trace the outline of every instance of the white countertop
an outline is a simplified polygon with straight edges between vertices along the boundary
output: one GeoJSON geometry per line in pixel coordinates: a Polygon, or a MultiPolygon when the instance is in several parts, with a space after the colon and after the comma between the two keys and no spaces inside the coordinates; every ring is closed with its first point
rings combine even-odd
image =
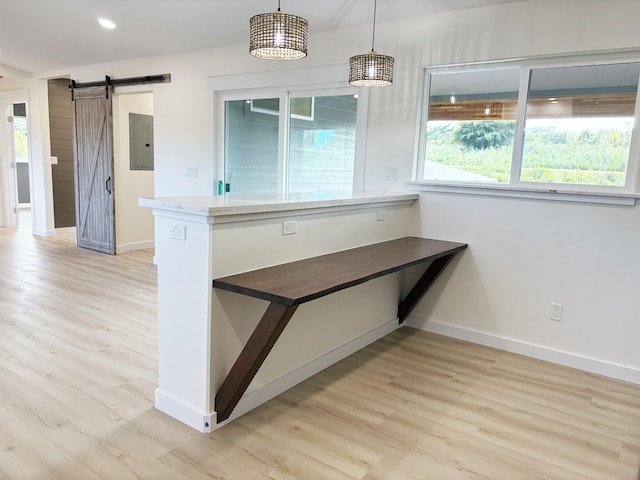
{"type": "Polygon", "coordinates": [[[155,210],[211,217],[216,216],[252,214],[258,213],[291,211],[333,207],[363,205],[379,203],[408,202],[413,203],[419,198],[418,194],[374,191],[361,191],[348,194],[295,194],[287,197],[268,195],[239,195],[229,194],[222,196],[196,196],[172,197],[140,198],[138,204],[144,207],[149,207],[155,210]]]}

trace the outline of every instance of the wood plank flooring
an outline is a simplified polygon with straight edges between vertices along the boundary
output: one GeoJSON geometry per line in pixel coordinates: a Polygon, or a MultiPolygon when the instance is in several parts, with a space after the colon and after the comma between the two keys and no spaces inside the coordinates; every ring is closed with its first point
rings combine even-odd
{"type": "Polygon", "coordinates": [[[490,479],[495,480],[546,479],[636,480],[640,461],[640,387],[535,360],[410,329],[404,327],[210,435],[200,434],[152,408],[157,379],[156,350],[156,274],[151,250],[130,252],[114,257],[78,248],[66,238],[36,238],[22,228],[0,229],[0,479],[192,479],[386,479],[490,479]]]}

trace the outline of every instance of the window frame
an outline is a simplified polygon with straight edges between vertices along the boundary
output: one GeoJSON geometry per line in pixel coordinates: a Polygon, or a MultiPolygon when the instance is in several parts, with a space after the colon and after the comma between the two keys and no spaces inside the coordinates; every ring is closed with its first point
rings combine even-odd
{"type": "Polygon", "coordinates": [[[210,78],[209,83],[213,99],[213,115],[214,121],[213,132],[214,149],[213,154],[217,176],[212,194],[217,195],[217,180],[225,181],[225,102],[229,101],[262,98],[280,98],[279,136],[278,143],[278,195],[288,196],[288,181],[287,176],[290,110],[290,98],[358,94],[356,130],[356,145],[354,159],[354,169],[352,187],[353,191],[363,191],[369,95],[367,89],[344,85],[344,65],[340,64],[283,71],[275,71],[210,78]]]}
{"type": "Polygon", "coordinates": [[[420,71],[420,90],[416,128],[416,138],[414,158],[414,177],[412,182],[408,182],[409,187],[425,187],[434,186],[439,191],[463,191],[467,189],[476,193],[486,190],[489,194],[496,191],[510,192],[527,192],[566,193],[573,197],[583,194],[589,196],[638,197],[640,166],[640,79],[638,85],[629,152],[624,186],[614,186],[520,181],[523,157],[525,124],[531,72],[537,69],[633,63],[640,63],[640,53],[613,53],[607,54],[543,57],[515,60],[455,64],[424,67],[420,71]],[[517,67],[521,70],[516,113],[516,127],[512,153],[510,178],[508,183],[498,184],[449,180],[444,181],[425,179],[427,128],[429,111],[431,73],[451,73],[517,67]]]}

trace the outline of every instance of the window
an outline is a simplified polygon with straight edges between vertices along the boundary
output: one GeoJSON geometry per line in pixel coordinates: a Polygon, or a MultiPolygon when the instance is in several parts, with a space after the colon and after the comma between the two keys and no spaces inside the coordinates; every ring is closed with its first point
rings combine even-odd
{"type": "Polygon", "coordinates": [[[640,70],[640,63],[629,64],[584,66],[536,69],[531,72],[527,105],[520,181],[625,187],[640,70]]]}
{"type": "Polygon", "coordinates": [[[17,116],[13,116],[15,158],[16,162],[21,163],[28,163],[28,159],[29,157],[28,152],[27,129],[27,121],[26,116],[17,116]]]}
{"type": "Polygon", "coordinates": [[[427,129],[426,134],[426,152],[425,179],[467,182],[498,183],[509,183],[516,122],[516,110],[520,73],[518,68],[477,70],[467,72],[435,73],[431,75],[427,129]]]}
{"type": "Polygon", "coordinates": [[[507,186],[558,189],[570,191],[621,192],[634,190],[637,159],[633,128],[637,118],[636,103],[640,71],[640,63],[629,61],[614,63],[595,62],[518,65],[508,64],[429,69],[426,73],[425,118],[421,136],[422,180],[439,183],[507,186]]]}
{"type": "Polygon", "coordinates": [[[231,94],[224,97],[224,181],[226,191],[230,193],[273,194],[290,194],[311,193],[316,199],[333,192],[351,192],[355,181],[358,113],[358,101],[357,88],[308,93],[302,92],[287,92],[274,96],[253,94],[249,97],[239,98],[231,94]]]}
{"type": "Polygon", "coordinates": [[[225,135],[224,139],[225,177],[226,191],[237,193],[255,193],[260,194],[274,192],[278,190],[279,120],[278,116],[272,113],[279,112],[280,98],[267,98],[265,99],[235,100],[225,101],[225,135]],[[254,108],[254,102],[262,107],[254,108]]]}
{"type": "Polygon", "coordinates": [[[288,192],[292,193],[337,191],[342,192],[351,192],[354,179],[354,166],[356,142],[357,98],[351,95],[291,98],[291,112],[289,126],[289,151],[288,192]],[[294,114],[295,105],[316,105],[312,112],[312,118],[294,114]]]}

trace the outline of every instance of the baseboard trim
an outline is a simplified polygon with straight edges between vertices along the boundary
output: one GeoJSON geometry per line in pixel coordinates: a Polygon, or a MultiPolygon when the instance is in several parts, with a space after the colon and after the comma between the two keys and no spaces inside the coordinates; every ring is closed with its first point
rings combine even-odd
{"type": "Polygon", "coordinates": [[[227,423],[273,398],[323,370],[394,331],[399,327],[397,317],[352,340],[289,372],[275,380],[257,389],[245,394],[237,405],[229,419],[218,426],[222,426],[227,423]]]}
{"type": "Polygon", "coordinates": [[[55,236],[55,229],[51,230],[44,230],[33,228],[32,230],[32,234],[37,236],[44,237],[51,237],[55,236]]]}
{"type": "Polygon", "coordinates": [[[410,316],[403,325],[465,341],[495,348],[513,353],[519,354],[600,375],[633,383],[640,384],[640,370],[635,369],[594,359],[552,349],[545,347],[465,328],[454,326],[431,320],[428,321],[422,318],[410,316]]]}
{"type": "Polygon", "coordinates": [[[204,412],[198,410],[176,398],[164,392],[159,388],[155,390],[155,408],[162,412],[203,433],[210,433],[216,426],[216,414],[204,412]]]}
{"type": "Polygon", "coordinates": [[[153,248],[156,242],[152,241],[148,241],[146,242],[141,242],[125,244],[121,245],[117,245],[116,249],[116,253],[124,253],[130,251],[142,249],[153,248]]]}

